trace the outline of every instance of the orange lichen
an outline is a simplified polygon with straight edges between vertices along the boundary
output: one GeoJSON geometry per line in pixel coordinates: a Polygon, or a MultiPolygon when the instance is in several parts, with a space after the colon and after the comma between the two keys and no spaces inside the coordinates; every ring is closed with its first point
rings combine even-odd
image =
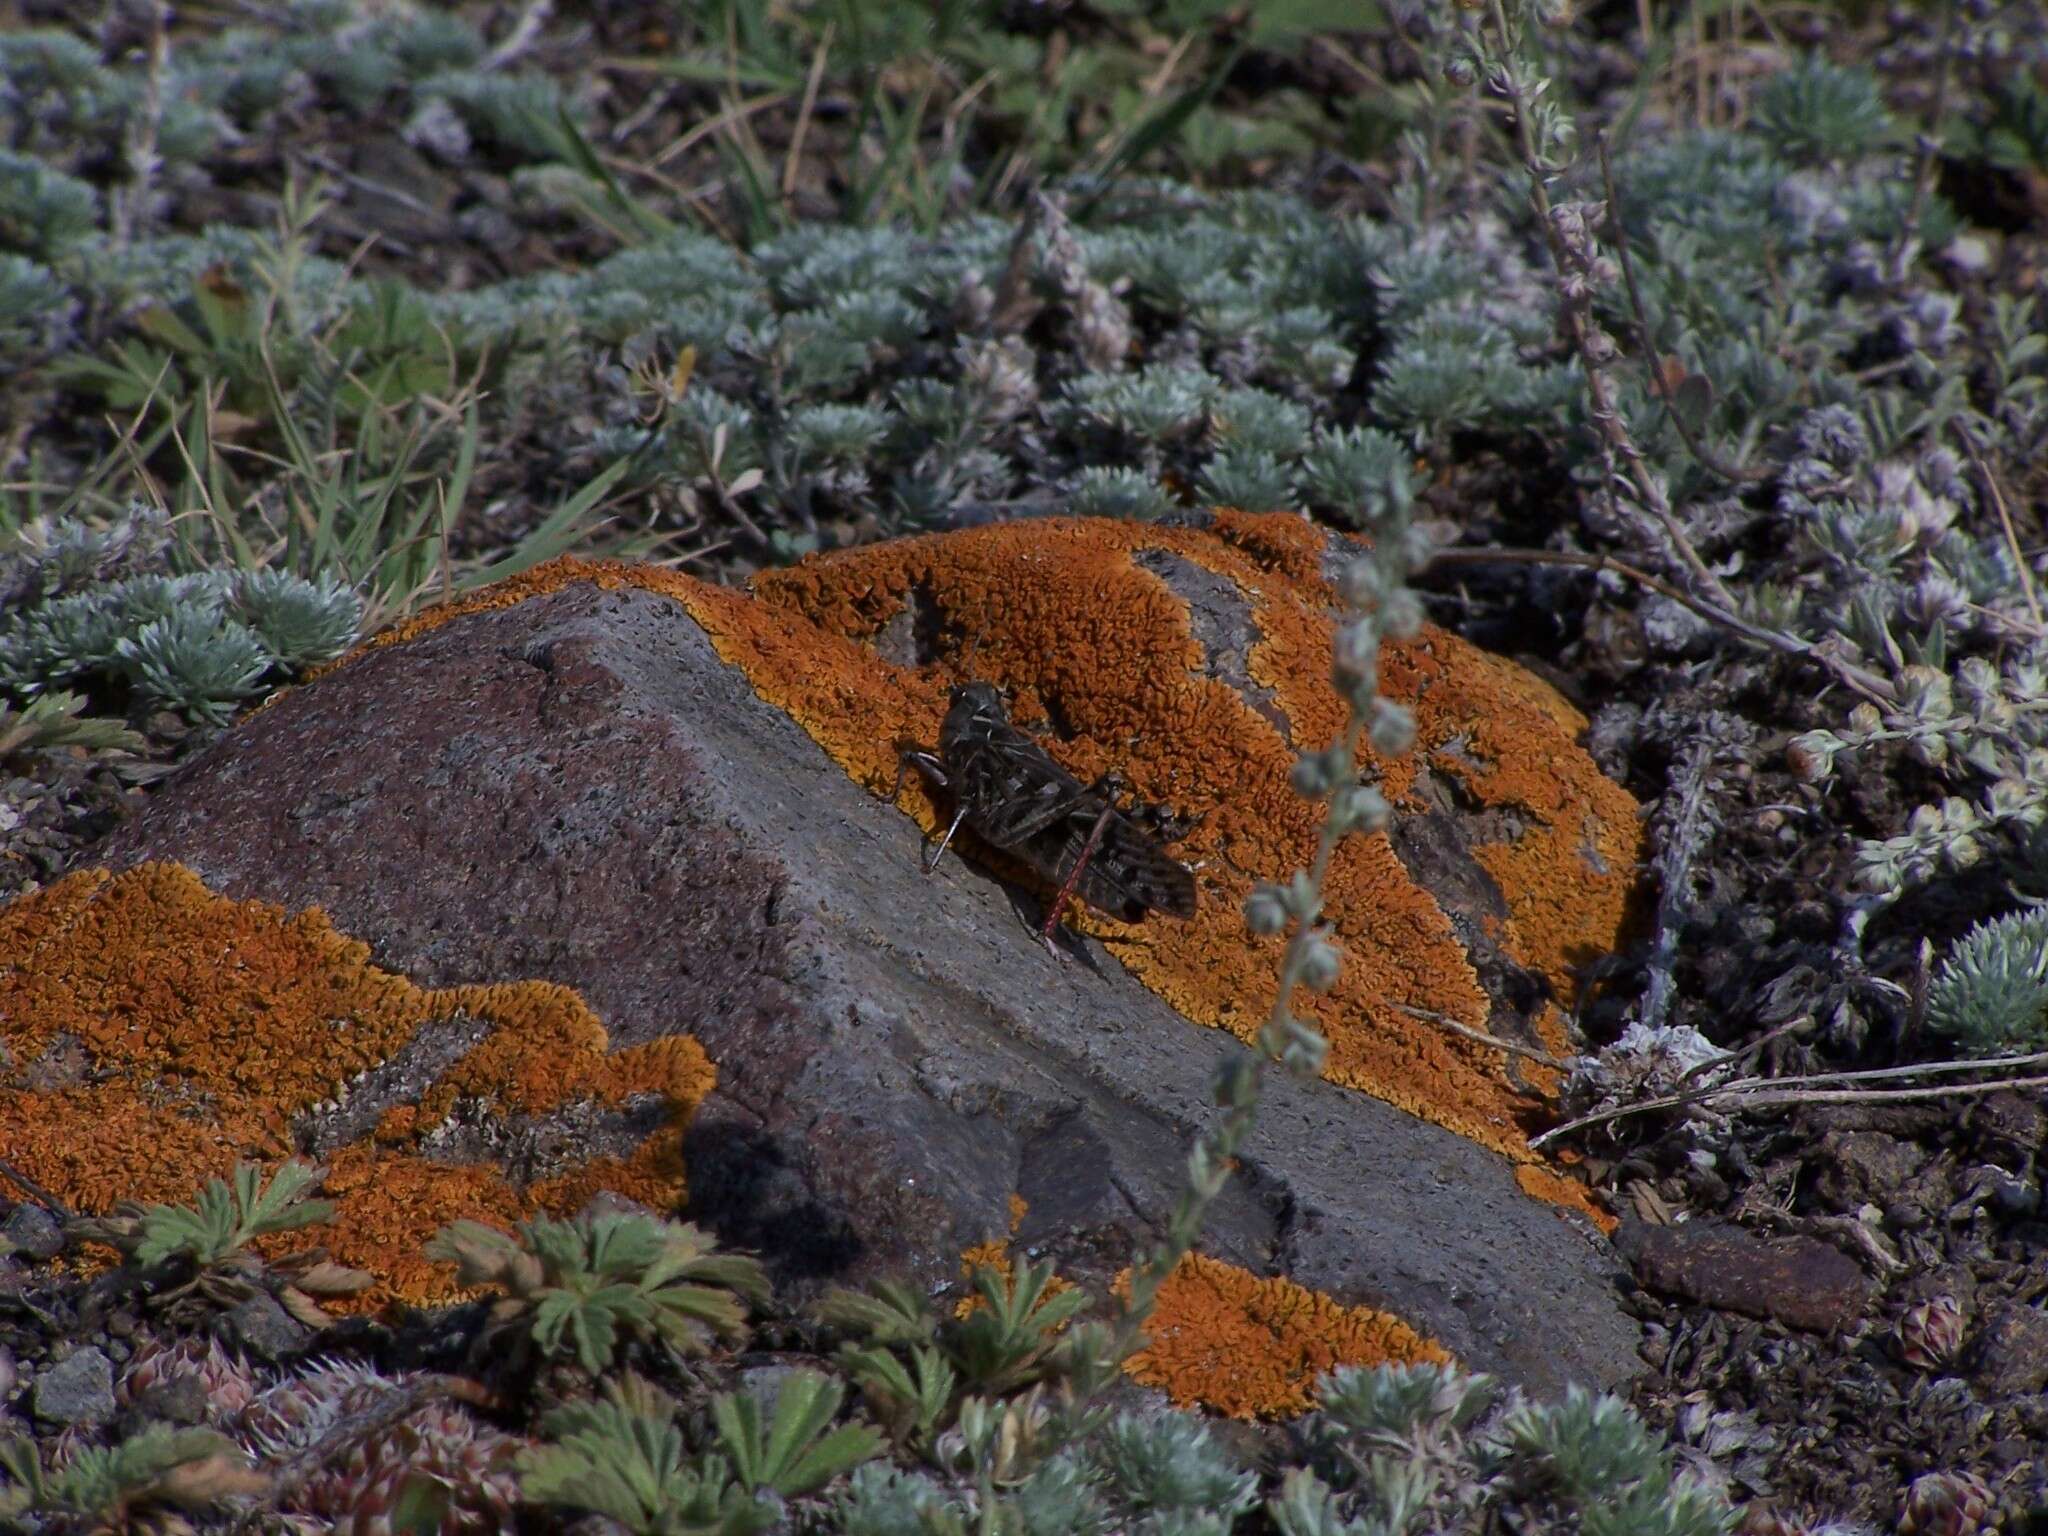
{"type": "MultiPolygon", "coordinates": [[[[1160,1289],[1145,1333],[1147,1344],[1124,1364],[1127,1375],[1166,1392],[1177,1406],[1202,1405],[1235,1418],[1284,1417],[1307,1410],[1317,1377],[1338,1366],[1454,1362],[1448,1351],[1391,1314],[1365,1307],[1349,1307],[1282,1277],[1264,1278],[1224,1261],[1188,1253],[1160,1289]]],[[[963,1251],[961,1274],[968,1281],[984,1266],[1010,1276],[1014,1266],[1007,1242],[999,1238],[963,1251]]],[[[964,1318],[987,1304],[977,1294],[956,1302],[954,1316],[964,1318]]],[[[1112,1281],[1112,1292],[1127,1304],[1131,1273],[1127,1268],[1112,1281]]],[[[1073,1287],[1056,1274],[1045,1287],[1048,1300],[1073,1287]]]]}
{"type": "Polygon", "coordinates": [[[78,1209],[103,1212],[116,1201],[189,1202],[205,1179],[247,1159],[272,1166],[293,1151],[290,1122],[395,1055],[424,1025],[461,1015],[488,1025],[488,1032],[430,1087],[419,1105],[388,1110],[367,1140],[333,1154],[324,1192],[338,1204],[334,1223],[317,1234],[339,1260],[378,1276],[366,1301],[430,1301],[454,1295],[449,1268],[426,1264],[416,1250],[443,1222],[462,1216],[507,1222],[538,1211],[568,1213],[602,1187],[665,1209],[682,1199],[681,1128],[716,1077],[697,1042],[674,1037],[608,1054],[603,1026],[572,990],[541,981],[429,990],[371,965],[367,946],[339,934],[316,908],[291,915],[267,903],[220,898],[182,866],[147,863],[125,872],[83,871],[0,910],[0,1025],[9,1063],[0,1094],[9,1158],[78,1209]],[[436,1162],[426,1141],[457,1110],[507,1117],[537,1115],[578,1102],[613,1107],[647,1094],[666,1101],[669,1122],[626,1160],[597,1159],[519,1189],[494,1166],[436,1162]]]}
{"type": "MultiPolygon", "coordinates": [[[[1147,1345],[1127,1362],[1125,1370],[1140,1382],[1163,1389],[1179,1407],[1199,1403],[1235,1418],[1291,1416],[1307,1410],[1317,1377],[1338,1366],[1453,1362],[1448,1352],[1392,1315],[1369,1308],[1346,1306],[1284,1278],[1262,1278],[1222,1261],[1190,1253],[1161,1287],[1146,1330],[1147,1345]]],[[[1128,1271],[1118,1282],[1119,1294],[1128,1294],[1128,1271]]]]}
{"type": "Polygon", "coordinates": [[[963,1279],[971,1282],[976,1271],[985,1267],[994,1268],[1006,1276],[1012,1271],[1008,1240],[994,1239],[970,1247],[961,1253],[961,1273],[963,1279]]]}
{"type": "MultiPolygon", "coordinates": [[[[680,602],[763,699],[790,714],[855,780],[884,795],[897,780],[897,742],[934,742],[953,670],[897,667],[875,654],[875,637],[911,616],[948,639],[974,674],[1012,687],[1021,721],[1049,714],[1064,728],[1046,747],[1085,780],[1115,767],[1139,794],[1208,816],[1179,852],[1201,865],[1201,911],[1191,920],[1122,925],[1089,912],[1075,919],[1186,1017],[1251,1039],[1269,1009],[1279,941],[1248,941],[1238,913],[1252,887],[1310,863],[1321,813],[1286,784],[1296,754],[1328,743],[1342,726],[1343,706],[1329,683],[1335,596],[1322,574],[1323,536],[1298,517],[1219,512],[1210,531],[1104,520],[1046,519],[910,539],[815,558],[756,577],[753,599],[657,568],[561,559],[418,619],[378,643],[400,640],[455,616],[588,581],[607,589],[641,587],[680,602]],[[1211,672],[1186,602],[1146,562],[1185,562],[1236,590],[1255,634],[1246,669],[1257,700],[1211,672]]],[[[1435,809],[1418,776],[1455,782],[1459,799],[1495,816],[1503,835],[1473,850],[1508,908],[1491,936],[1511,958],[1547,976],[1559,998],[1573,995],[1572,966],[1613,943],[1630,893],[1640,839],[1633,801],[1569,745],[1584,720],[1546,683],[1439,630],[1383,651],[1382,687],[1416,714],[1416,751],[1368,768],[1399,810],[1435,809]]],[[[1523,1126],[1542,1106],[1505,1073],[1498,1051],[1427,1023],[1431,1013],[1483,1029],[1490,1005],[1449,917],[1411,877],[1384,835],[1341,844],[1325,882],[1325,913],[1348,962],[1329,994],[1292,1000],[1331,1040],[1325,1075],[1531,1164],[1523,1126]]],[[[900,803],[930,831],[940,811],[914,777],[900,803]]],[[[1562,1198],[1596,1215],[1582,1191],[1562,1198]]]]}

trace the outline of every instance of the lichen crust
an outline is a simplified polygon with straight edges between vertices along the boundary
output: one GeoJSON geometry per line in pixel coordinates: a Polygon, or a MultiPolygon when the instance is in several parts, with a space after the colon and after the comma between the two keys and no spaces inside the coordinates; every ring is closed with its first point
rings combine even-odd
{"type": "MultiPolygon", "coordinates": [[[[1144,1331],[1144,1345],[1125,1361],[1123,1370],[1141,1384],[1162,1390],[1178,1408],[1199,1406],[1240,1419],[1292,1417],[1309,1409],[1317,1379],[1336,1367],[1456,1363],[1449,1351],[1393,1314],[1371,1307],[1346,1305],[1282,1276],[1261,1276],[1230,1262],[1190,1251],[1160,1287],[1144,1331]]],[[[971,1283],[977,1269],[989,1266],[1007,1277],[1014,1272],[1009,1238],[999,1238],[971,1247],[961,1254],[961,1280],[971,1283]]],[[[1126,1268],[1111,1281],[1111,1294],[1127,1304],[1132,1271],[1126,1268]]],[[[954,1315],[962,1319],[986,1304],[977,1292],[958,1301],[954,1315]]],[[[1045,1284],[1045,1301],[1073,1288],[1056,1273],[1045,1284]]]]}
{"type": "Polygon", "coordinates": [[[1283,1418],[1308,1410],[1318,1378],[1337,1367],[1453,1363],[1451,1353],[1389,1312],[1341,1303],[1282,1276],[1262,1277],[1224,1261],[1191,1252],[1161,1286],[1146,1332],[1146,1346],[1126,1362],[1126,1372],[1139,1382],[1162,1389],[1178,1407],[1200,1404],[1234,1418],[1283,1418]]]}
{"type": "Polygon", "coordinates": [[[359,1305],[453,1299],[452,1268],[422,1259],[418,1249],[445,1222],[462,1216],[508,1224],[532,1213],[570,1214],[602,1188],[669,1211],[685,1197],[680,1144],[685,1124],[716,1078],[698,1043],[680,1036],[608,1053],[604,1027],[573,990],[539,980],[428,990],[372,964],[367,946],[338,932],[317,907],[298,912],[214,894],[190,868],[158,861],[118,872],[84,869],[0,908],[0,1118],[12,1164],[79,1211],[103,1214],[119,1202],[190,1203],[203,1183],[246,1159],[271,1168],[296,1151],[305,1118],[347,1096],[351,1084],[390,1061],[425,1027],[460,1015],[484,1033],[431,1082],[417,1103],[386,1110],[369,1131],[326,1152],[323,1195],[337,1204],[332,1223],[270,1243],[284,1248],[314,1240],[378,1280],[359,1305]],[[495,1163],[437,1156],[439,1135],[453,1124],[495,1123],[510,1137],[523,1125],[571,1106],[636,1107],[658,1102],[662,1127],[624,1156],[571,1156],[541,1176],[515,1182],[495,1163]]]}

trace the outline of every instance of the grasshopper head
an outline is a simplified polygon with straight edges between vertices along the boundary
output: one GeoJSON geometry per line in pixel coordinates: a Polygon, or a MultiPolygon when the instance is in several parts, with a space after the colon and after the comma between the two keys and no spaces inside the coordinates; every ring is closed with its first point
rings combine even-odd
{"type": "Polygon", "coordinates": [[[942,743],[948,746],[985,738],[992,729],[1008,722],[1007,708],[1001,690],[983,681],[953,687],[949,694],[949,707],[942,726],[942,743]]]}
{"type": "Polygon", "coordinates": [[[955,710],[969,710],[978,714],[992,712],[1007,714],[1001,691],[995,685],[984,682],[976,682],[953,687],[948,694],[951,708],[955,710]]]}

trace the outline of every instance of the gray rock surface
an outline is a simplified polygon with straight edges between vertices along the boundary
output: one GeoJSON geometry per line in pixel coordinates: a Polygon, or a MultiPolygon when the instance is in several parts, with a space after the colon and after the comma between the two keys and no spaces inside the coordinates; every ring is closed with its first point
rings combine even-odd
{"type": "MultiPolygon", "coordinates": [[[[927,1284],[954,1280],[963,1248],[1005,1234],[1012,1191],[1029,1201],[1018,1244],[1055,1253],[1066,1272],[1099,1279],[1129,1261],[1135,1232],[1160,1222],[1179,1184],[1187,1142],[1212,1119],[1209,1080],[1230,1039],[1184,1021],[1091,942],[1063,963],[1045,954],[1002,883],[956,858],[921,876],[916,825],[854,784],[789,719],[761,702],[680,607],[658,596],[578,585],[375,652],[264,709],[191,764],[112,842],[110,864],[175,858],[229,896],[322,907],[383,966],[430,986],[545,978],[577,988],[621,1045],[686,1031],[701,1040],[721,1073],[686,1142],[692,1217],[763,1256],[794,1290],[907,1269],[927,1284]]],[[[1271,1079],[1254,1144],[1208,1226],[1206,1252],[1406,1317],[1465,1361],[1547,1393],[1572,1380],[1610,1385],[1635,1370],[1636,1328],[1617,1308],[1611,1253],[1583,1223],[1521,1194],[1504,1160],[1359,1093],[1271,1079]]],[[[395,1070],[351,1096],[350,1119],[364,1122],[408,1090],[395,1070]]],[[[445,1061],[460,1043],[421,1040],[407,1052],[445,1061]]]]}
{"type": "Polygon", "coordinates": [[[79,1348],[38,1374],[31,1389],[30,1404],[35,1417],[48,1423],[67,1425],[98,1425],[108,1423],[115,1415],[112,1365],[107,1355],[95,1346],[79,1348]]]}

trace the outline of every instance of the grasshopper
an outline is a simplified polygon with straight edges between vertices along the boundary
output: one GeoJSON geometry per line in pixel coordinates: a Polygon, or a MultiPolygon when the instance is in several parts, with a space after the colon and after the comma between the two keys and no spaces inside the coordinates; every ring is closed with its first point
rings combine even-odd
{"type": "Polygon", "coordinates": [[[1011,722],[1000,690],[984,682],[953,687],[936,752],[900,743],[896,792],[911,769],[951,796],[955,814],[937,848],[920,861],[930,875],[963,824],[985,843],[1014,855],[1058,890],[1039,937],[1057,958],[1053,935],[1070,896],[1132,923],[1154,910],[1186,918],[1197,909],[1194,872],[1165,850],[1197,825],[1158,806],[1120,807],[1121,781],[1114,773],[1088,786],[1055,761],[1035,740],[1011,722]]]}

